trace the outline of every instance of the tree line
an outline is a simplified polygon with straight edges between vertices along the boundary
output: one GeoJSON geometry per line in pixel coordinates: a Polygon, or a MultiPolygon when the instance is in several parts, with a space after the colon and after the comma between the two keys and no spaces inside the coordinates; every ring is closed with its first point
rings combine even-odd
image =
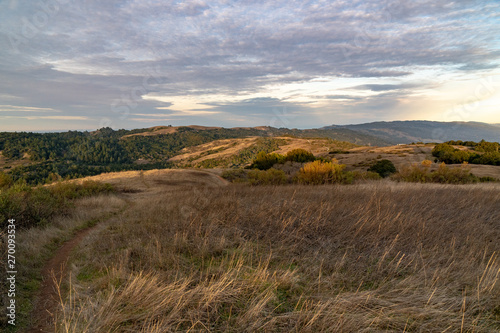
{"type": "Polygon", "coordinates": [[[482,140],[481,142],[465,141],[449,141],[445,143],[437,144],[432,151],[432,155],[438,160],[447,164],[459,164],[463,163],[491,165],[500,165],[500,154],[499,150],[500,144],[496,142],[489,142],[482,140]],[[458,149],[453,146],[461,146],[469,148],[473,149],[458,149]]]}

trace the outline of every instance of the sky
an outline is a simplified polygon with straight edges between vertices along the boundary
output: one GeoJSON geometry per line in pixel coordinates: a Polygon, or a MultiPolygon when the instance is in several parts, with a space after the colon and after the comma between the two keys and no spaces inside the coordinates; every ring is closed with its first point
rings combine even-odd
{"type": "Polygon", "coordinates": [[[94,130],[103,127],[132,129],[163,125],[203,125],[231,127],[264,126],[295,128],[313,128],[336,124],[352,124],[376,121],[411,120],[500,122],[500,1],[448,0],[332,0],[328,1],[260,0],[179,1],[167,0],[0,0],[0,131],[94,130]]]}

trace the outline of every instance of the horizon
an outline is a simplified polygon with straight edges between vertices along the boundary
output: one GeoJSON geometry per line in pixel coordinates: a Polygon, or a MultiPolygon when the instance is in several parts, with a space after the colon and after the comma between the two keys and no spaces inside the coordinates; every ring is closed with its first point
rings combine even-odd
{"type": "Polygon", "coordinates": [[[168,1],[160,3],[146,0],[87,1],[83,3],[49,0],[26,3],[16,0],[0,2],[0,37],[4,47],[0,51],[0,131],[44,131],[91,130],[104,127],[121,128],[147,128],[166,122],[176,127],[189,122],[207,126],[215,123],[222,127],[254,127],[317,128],[333,124],[346,125],[383,121],[421,119],[432,121],[469,121],[500,124],[500,20],[500,3],[492,0],[475,2],[422,1],[407,3],[399,0],[379,1],[375,0],[291,2],[283,1],[168,1]]]}
{"type": "MultiPolygon", "coordinates": [[[[340,127],[362,125],[378,123],[386,123],[409,122],[417,122],[448,123],[474,123],[495,126],[500,126],[500,123],[489,123],[473,121],[437,121],[417,119],[415,120],[400,120],[382,121],[378,121],[363,123],[341,124],[332,124],[319,127],[310,127],[306,128],[292,127],[287,127],[286,129],[308,130],[321,129],[325,127],[336,126],[340,127]]],[[[156,125],[145,127],[116,128],[108,127],[115,131],[124,130],[131,131],[129,130],[148,129],[158,127],[188,127],[193,126],[221,128],[229,129],[234,128],[251,128],[264,127],[279,128],[265,125],[249,126],[241,126],[227,127],[215,125],[199,125],[195,124],[183,125],[176,125],[166,124],[164,125],[156,125]]],[[[104,126],[104,127],[92,129],[60,129],[50,130],[30,131],[18,130],[0,131],[0,132],[23,133],[21,132],[42,134],[47,133],[62,133],[71,131],[84,132],[94,132],[109,126],[104,126]]]]}

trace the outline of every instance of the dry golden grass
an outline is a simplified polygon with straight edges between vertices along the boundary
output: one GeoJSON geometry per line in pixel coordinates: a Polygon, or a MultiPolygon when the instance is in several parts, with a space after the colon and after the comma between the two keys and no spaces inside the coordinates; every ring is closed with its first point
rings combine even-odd
{"type": "Polygon", "coordinates": [[[208,143],[192,147],[188,147],[181,150],[179,155],[173,157],[168,161],[175,162],[187,162],[198,163],[206,159],[219,158],[225,158],[233,156],[242,150],[249,147],[257,142],[258,137],[247,137],[249,138],[215,140],[208,143]],[[222,150],[218,152],[206,155],[204,153],[211,150],[218,150],[222,150]]]}
{"type": "MultiPolygon", "coordinates": [[[[169,126],[156,126],[148,129],[149,131],[142,132],[123,136],[123,138],[131,137],[136,136],[152,136],[168,134],[176,133],[181,126],[177,127],[173,126],[167,127],[169,126]]],[[[208,130],[219,129],[222,127],[210,127],[194,125],[191,125],[187,126],[182,126],[183,127],[188,127],[197,130],[208,130]]]]}
{"type": "MultiPolygon", "coordinates": [[[[133,204],[121,217],[100,225],[81,245],[74,259],[71,295],[63,296],[56,332],[320,332],[498,332],[500,328],[500,224],[500,188],[496,184],[459,186],[423,184],[400,184],[383,181],[350,186],[287,186],[275,187],[221,186],[187,186],[155,182],[173,174],[146,177],[146,183],[157,184],[139,194],[129,194],[133,204]]],[[[194,183],[206,177],[192,174],[194,183]]]]}
{"type": "Polygon", "coordinates": [[[18,327],[30,325],[29,313],[34,303],[38,302],[35,295],[42,282],[41,275],[44,265],[62,243],[72,238],[77,231],[112,216],[125,207],[125,201],[114,195],[102,195],[98,196],[80,199],[75,202],[75,207],[67,214],[55,217],[46,225],[42,227],[35,227],[25,230],[19,230],[16,234],[16,259],[18,268],[16,302],[19,310],[16,323],[18,327]]]}
{"type": "MultiPolygon", "coordinates": [[[[208,159],[224,159],[229,158],[235,155],[254,144],[258,141],[259,137],[249,137],[245,138],[217,140],[208,143],[192,147],[184,148],[179,155],[172,157],[169,161],[180,163],[182,165],[189,163],[195,164],[208,159]],[[207,154],[208,151],[213,151],[221,148],[221,151],[207,154]]],[[[343,142],[336,142],[326,138],[307,139],[303,138],[279,137],[272,138],[286,141],[286,144],[280,144],[280,148],[273,153],[285,154],[294,149],[304,149],[309,151],[318,156],[326,156],[331,151],[341,149],[346,149],[354,147],[356,145],[343,142]]]]}
{"type": "Polygon", "coordinates": [[[161,191],[166,188],[170,188],[173,186],[206,186],[210,187],[226,185],[228,182],[212,172],[199,170],[173,169],[156,169],[145,171],[131,171],[107,173],[95,176],[88,177],[80,179],[70,180],[70,182],[75,182],[80,183],[89,180],[112,184],[117,190],[125,192],[142,192],[147,191],[149,196],[156,191],[161,191]]]}

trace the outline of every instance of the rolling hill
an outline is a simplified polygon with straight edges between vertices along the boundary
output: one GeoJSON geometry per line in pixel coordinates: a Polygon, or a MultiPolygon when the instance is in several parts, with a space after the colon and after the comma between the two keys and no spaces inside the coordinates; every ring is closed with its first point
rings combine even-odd
{"type": "Polygon", "coordinates": [[[483,140],[496,142],[500,141],[500,126],[498,125],[475,122],[444,122],[422,121],[393,121],[391,122],[378,122],[350,125],[334,125],[323,127],[323,129],[328,130],[348,129],[366,135],[376,137],[383,141],[394,144],[417,142],[445,142],[451,140],[476,141],[477,142],[483,140]]]}

